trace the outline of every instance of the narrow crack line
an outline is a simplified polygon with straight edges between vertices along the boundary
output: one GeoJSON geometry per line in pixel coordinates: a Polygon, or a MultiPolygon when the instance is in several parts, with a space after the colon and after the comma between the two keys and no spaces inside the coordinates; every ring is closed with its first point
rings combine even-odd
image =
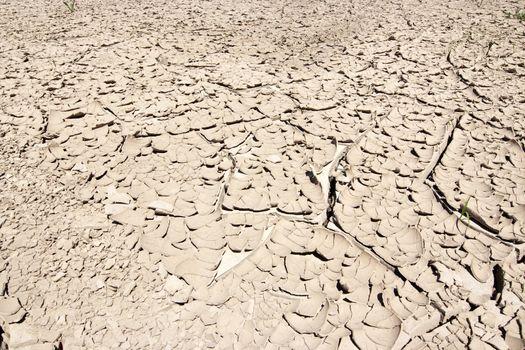
{"type": "Polygon", "coordinates": [[[232,169],[228,169],[225,175],[225,181],[223,185],[221,188],[217,197],[217,201],[213,212],[218,212],[222,214],[222,211],[224,199],[230,181],[233,173],[232,169]]]}
{"type": "Polygon", "coordinates": [[[319,108],[315,108],[302,105],[298,106],[298,110],[299,109],[302,111],[312,111],[317,112],[330,110],[339,107],[339,104],[335,104],[327,107],[319,108]]]}
{"type": "MultiPolygon", "coordinates": [[[[104,110],[112,115],[120,121],[122,122],[123,121],[113,110],[108,107],[102,105],[102,104],[101,102],[102,107],[104,110]]],[[[97,101],[97,102],[101,103],[98,101],[97,101]]]]}
{"type": "MultiPolygon", "coordinates": [[[[235,159],[234,155],[237,155],[241,157],[247,157],[252,156],[252,152],[251,150],[247,153],[242,154],[238,154],[239,150],[249,142],[253,140],[254,141],[255,141],[255,137],[253,133],[249,131],[249,133],[243,141],[239,144],[238,145],[228,149],[228,153],[235,164],[237,163],[235,159]]],[[[235,168],[237,169],[236,165],[235,168]]]]}
{"type": "Polygon", "coordinates": [[[70,62],[75,64],[81,60],[93,50],[91,49],[93,48],[89,47],[81,53],[79,53],[81,54],[70,62]]]}
{"type": "Polygon", "coordinates": [[[442,318],[439,323],[439,324],[427,331],[426,330],[426,334],[429,334],[437,329],[441,327],[444,327],[449,323],[456,319],[457,319],[457,315],[454,315],[445,320],[443,315],[442,314],[442,318]]]}
{"type": "Polygon", "coordinates": [[[226,88],[234,91],[239,94],[244,91],[248,91],[256,89],[262,89],[268,87],[272,87],[278,89],[278,87],[276,83],[269,83],[265,84],[261,83],[251,86],[248,86],[240,88],[236,88],[229,84],[222,82],[214,80],[215,81],[209,81],[213,84],[215,84],[226,88]]]}
{"type": "Polygon", "coordinates": [[[300,109],[301,103],[291,92],[287,92],[283,91],[282,93],[293,101],[297,108],[300,109]]]}
{"type": "Polygon", "coordinates": [[[320,135],[318,135],[311,132],[305,129],[305,128],[298,124],[296,124],[291,120],[280,120],[285,124],[291,126],[291,127],[296,129],[301,132],[311,135],[315,137],[323,137],[320,135]]]}
{"type": "MultiPolygon", "coordinates": [[[[394,54],[395,56],[400,58],[408,62],[415,63],[413,64],[420,65],[425,65],[427,64],[418,61],[414,59],[412,59],[405,57],[405,56],[401,50],[401,48],[399,48],[394,54]]],[[[388,51],[388,52],[392,51],[392,49],[388,51]]]]}
{"type": "Polygon", "coordinates": [[[268,293],[275,297],[284,298],[286,299],[295,301],[300,300],[307,300],[309,296],[305,295],[294,294],[291,292],[286,290],[282,287],[273,287],[272,289],[268,290],[268,293]]]}
{"type": "Polygon", "coordinates": [[[440,164],[441,160],[452,141],[457,126],[461,121],[464,114],[457,118],[453,118],[450,122],[452,123],[451,127],[447,122],[447,129],[444,136],[442,143],[440,144],[438,152],[435,152],[432,159],[425,170],[420,174],[419,178],[422,180],[428,179],[433,172],[437,165],[440,164]]]}
{"type": "MultiPolygon", "coordinates": [[[[440,305],[434,300],[430,300],[430,301],[429,304],[437,310],[440,314],[440,324],[443,322],[447,314],[446,310],[443,309],[441,305],[440,305]]],[[[430,299],[430,295],[428,295],[426,296],[430,299]]],[[[441,302],[442,302],[442,300],[438,300],[441,302]]],[[[451,316],[454,317],[456,316],[451,316]]]]}
{"type": "Polygon", "coordinates": [[[213,84],[219,86],[228,90],[234,94],[235,94],[242,97],[242,95],[238,90],[234,88],[230,85],[222,82],[216,81],[209,81],[210,84],[213,84]]]}
{"type": "Polygon", "coordinates": [[[318,224],[318,220],[311,218],[307,217],[308,214],[290,214],[280,211],[280,209],[275,207],[270,207],[272,208],[259,211],[248,209],[233,209],[233,210],[222,207],[223,213],[228,214],[243,214],[247,213],[262,214],[268,215],[273,217],[280,218],[291,221],[299,222],[303,222],[309,224],[316,225],[318,224]]]}

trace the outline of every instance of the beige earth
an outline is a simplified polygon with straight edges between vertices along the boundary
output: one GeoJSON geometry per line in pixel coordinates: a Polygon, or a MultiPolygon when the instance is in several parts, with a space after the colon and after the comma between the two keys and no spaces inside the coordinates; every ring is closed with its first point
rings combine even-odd
{"type": "Polygon", "coordinates": [[[144,349],[524,349],[525,340],[525,22],[513,15],[524,1],[361,1],[233,1],[229,0],[189,1],[80,0],[72,13],[61,1],[0,1],[0,350],[144,349]]]}

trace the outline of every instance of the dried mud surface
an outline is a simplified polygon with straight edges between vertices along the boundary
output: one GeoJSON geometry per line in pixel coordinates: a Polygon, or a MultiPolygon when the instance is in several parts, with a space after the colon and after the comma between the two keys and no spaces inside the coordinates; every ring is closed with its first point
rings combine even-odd
{"type": "Polygon", "coordinates": [[[27,2],[1,1],[0,13],[0,348],[33,350],[70,349],[519,349],[525,348],[525,24],[504,14],[513,11],[518,3],[489,1],[289,1],[86,1],[72,14],[61,3],[38,0],[27,2]]]}

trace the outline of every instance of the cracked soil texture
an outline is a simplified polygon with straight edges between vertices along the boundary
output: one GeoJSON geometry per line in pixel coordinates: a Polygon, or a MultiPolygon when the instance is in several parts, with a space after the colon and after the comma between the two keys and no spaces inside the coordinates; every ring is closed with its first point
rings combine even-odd
{"type": "Polygon", "coordinates": [[[0,349],[18,350],[131,349],[525,349],[525,22],[509,17],[523,1],[360,1],[182,1],[85,0],[71,14],[60,1],[0,1],[0,349]]]}

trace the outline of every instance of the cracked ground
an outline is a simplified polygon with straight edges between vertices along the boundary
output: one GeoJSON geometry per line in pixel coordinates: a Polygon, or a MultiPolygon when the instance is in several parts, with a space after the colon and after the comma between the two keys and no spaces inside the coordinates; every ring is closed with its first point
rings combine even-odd
{"type": "Polygon", "coordinates": [[[525,330],[525,23],[510,15],[524,2],[498,1],[274,1],[81,1],[73,14],[59,1],[3,1],[0,9],[0,349],[18,350],[131,349],[524,349],[525,330]]]}

